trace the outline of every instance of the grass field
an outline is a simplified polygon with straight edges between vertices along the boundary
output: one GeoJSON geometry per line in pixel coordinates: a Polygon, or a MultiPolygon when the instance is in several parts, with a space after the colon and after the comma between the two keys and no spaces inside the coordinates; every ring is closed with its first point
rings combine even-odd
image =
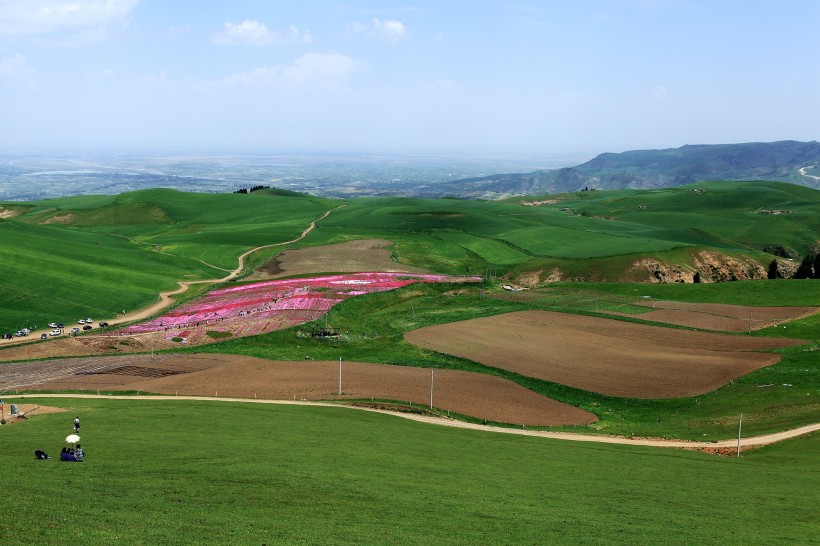
{"type": "MultiPolygon", "coordinates": [[[[391,251],[399,263],[445,274],[511,274],[516,277],[557,268],[568,278],[588,280],[621,279],[635,261],[647,256],[692,268],[692,253],[705,248],[766,265],[773,257],[760,251],[767,246],[785,245],[801,253],[820,238],[820,208],[817,190],[783,184],[722,182],[651,191],[584,192],[560,196],[557,204],[525,208],[519,201],[491,202],[445,199],[367,198],[347,200],[297,247],[347,241],[360,237],[392,240],[391,251]],[[756,211],[787,208],[795,214],[765,215],[756,211]]],[[[114,196],[77,196],[8,206],[20,215],[0,220],[0,260],[4,265],[5,292],[0,296],[0,330],[14,330],[24,322],[67,319],[74,316],[108,316],[150,303],[153,294],[173,287],[175,280],[216,278],[236,266],[237,256],[252,247],[291,240],[324,212],[339,205],[339,201],[265,191],[248,194],[192,194],[169,190],[145,190],[114,196]]],[[[250,258],[253,267],[281,250],[267,249],[250,258]]]]}
{"type": "MultiPolygon", "coordinates": [[[[559,204],[526,208],[517,202],[372,198],[347,200],[296,248],[374,236],[393,241],[392,254],[401,263],[421,266],[433,272],[517,274],[556,265],[585,278],[609,278],[647,253],[684,263],[690,250],[708,244],[725,252],[772,258],[758,251],[773,238],[799,249],[819,238],[817,191],[790,185],[763,183],[709,183],[657,191],[584,192],[559,197],[559,204]],[[787,208],[798,213],[777,216],[756,214],[757,209],[787,208]],[[629,254],[643,247],[645,254],[629,254]]],[[[114,196],[87,196],[13,205],[22,215],[0,221],[0,257],[9,276],[0,299],[0,328],[14,330],[29,322],[74,321],[77,316],[100,317],[144,305],[179,279],[216,278],[235,265],[236,255],[254,245],[289,240],[338,202],[305,196],[285,196],[257,192],[247,195],[197,195],[165,190],[152,190],[114,196]]],[[[301,361],[305,355],[334,361],[340,356],[361,361],[474,370],[507,377],[534,390],[599,414],[601,431],[655,435],[723,435],[733,428],[732,420],[741,410],[749,413],[750,425],[762,433],[816,420],[820,380],[804,349],[784,350],[784,361],[697,399],[661,401],[609,398],[484,367],[472,362],[411,347],[402,340],[405,332],[423,326],[532,308],[584,313],[608,310],[639,312],[629,301],[645,294],[657,299],[761,305],[820,305],[820,285],[812,281],[756,281],[692,285],[608,283],[558,284],[526,302],[479,298],[477,288],[461,294],[462,287],[411,287],[386,296],[368,296],[332,309],[328,321],[347,333],[336,340],[315,340],[298,337],[293,330],[221,343],[205,350],[301,361]],[[775,378],[800,388],[757,388],[775,378]]],[[[764,331],[754,335],[784,335],[817,341],[817,317],[791,323],[787,330],[764,331]]],[[[251,258],[255,265],[281,249],[268,249],[251,258]]]]}
{"type": "Polygon", "coordinates": [[[820,504],[820,436],[815,435],[752,452],[735,459],[674,450],[585,444],[454,430],[404,421],[400,418],[343,409],[202,402],[162,402],[65,399],[41,402],[66,407],[69,413],[47,414],[1,429],[0,486],[6,493],[7,510],[0,522],[0,536],[8,544],[204,544],[437,544],[542,543],[695,544],[742,543],[754,544],[813,543],[820,530],[815,508],[820,504]],[[82,443],[87,453],[84,464],[33,460],[35,448],[57,456],[74,414],[82,417],[82,443]]]}
{"type": "Polygon", "coordinates": [[[3,265],[3,293],[0,297],[0,331],[13,331],[24,326],[36,325],[42,330],[48,322],[74,322],[79,317],[112,318],[124,310],[133,310],[155,302],[158,292],[175,288],[177,280],[194,280],[224,277],[226,270],[236,268],[239,254],[254,247],[294,239],[313,221],[334,205],[331,201],[308,197],[286,197],[259,194],[239,195],[187,194],[170,190],[147,190],[116,196],[85,196],[57,199],[28,204],[23,215],[0,222],[0,261],[3,265]]]}
{"type": "MultiPolygon", "coordinates": [[[[0,519],[0,540],[8,544],[274,544],[489,544],[494,543],[753,544],[816,543],[820,525],[820,434],[727,458],[674,450],[573,443],[436,427],[349,409],[209,402],[42,399],[67,410],[0,427],[0,483],[7,505],[0,519]],[[74,415],[82,417],[87,462],[76,464],[33,460],[33,450],[44,449],[56,458],[74,415]]],[[[820,314],[752,334],[807,339],[808,344],[779,350],[781,362],[746,375],[714,391],[692,398],[649,400],[611,397],[529,377],[409,345],[403,334],[420,327],[529,309],[591,314],[610,309],[636,313],[616,320],[642,321],[636,298],[749,305],[820,305],[820,283],[813,281],[759,281],[701,284],[559,283],[521,298],[495,299],[501,292],[496,279],[481,286],[420,285],[349,299],[312,325],[197,347],[195,351],[244,354],[276,360],[339,360],[475,371],[507,378],[535,392],[595,413],[601,420],[577,431],[709,441],[734,437],[742,411],[744,435],[765,434],[819,421],[820,409],[820,314]],[[339,338],[313,339],[304,331],[327,325],[341,331],[339,338]]],[[[705,249],[766,264],[774,257],[761,251],[766,245],[785,246],[803,253],[820,238],[820,201],[817,190],[772,183],[708,183],[656,191],[585,192],[563,196],[554,204],[527,208],[515,200],[500,202],[382,198],[348,200],[294,248],[378,237],[393,242],[390,251],[397,262],[445,274],[536,275],[560,268],[570,279],[620,279],[633,262],[648,256],[684,266],[692,265],[692,252],[705,249]],[[757,213],[775,208],[796,211],[779,215],[757,213]]],[[[198,195],[153,189],[118,196],[85,196],[3,207],[21,214],[0,220],[0,263],[3,267],[0,330],[15,330],[25,324],[92,316],[96,319],[147,305],[178,280],[220,278],[251,247],[291,240],[338,201],[262,191],[247,195],[198,195]]],[[[249,257],[253,268],[284,249],[269,248],[249,257]]],[[[3,393],[8,412],[13,393],[3,393]]]]}

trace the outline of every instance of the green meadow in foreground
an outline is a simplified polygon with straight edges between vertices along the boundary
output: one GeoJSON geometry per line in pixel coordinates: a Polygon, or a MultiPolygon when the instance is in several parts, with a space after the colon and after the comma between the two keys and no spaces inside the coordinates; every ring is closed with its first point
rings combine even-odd
{"type": "Polygon", "coordinates": [[[675,450],[575,443],[444,428],[356,410],[216,402],[43,399],[25,401],[65,407],[69,412],[37,416],[23,423],[0,427],[0,484],[7,508],[0,520],[0,538],[7,544],[485,544],[606,543],[635,544],[805,544],[815,542],[820,530],[820,438],[817,434],[729,458],[675,450]],[[34,460],[33,450],[44,449],[56,458],[75,414],[82,418],[82,443],[88,455],[84,464],[34,460]]]}

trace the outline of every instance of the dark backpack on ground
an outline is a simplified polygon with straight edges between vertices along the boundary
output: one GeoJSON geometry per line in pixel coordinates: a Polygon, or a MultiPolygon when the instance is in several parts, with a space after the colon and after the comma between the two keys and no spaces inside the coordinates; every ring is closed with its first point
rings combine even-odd
{"type": "Polygon", "coordinates": [[[39,460],[44,460],[49,458],[45,451],[39,450],[35,450],[34,455],[35,453],[35,458],[39,460]]]}

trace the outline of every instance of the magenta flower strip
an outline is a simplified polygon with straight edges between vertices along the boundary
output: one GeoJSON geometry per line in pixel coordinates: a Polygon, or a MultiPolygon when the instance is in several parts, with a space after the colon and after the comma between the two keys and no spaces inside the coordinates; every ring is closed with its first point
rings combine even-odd
{"type": "Polygon", "coordinates": [[[314,320],[322,316],[338,303],[350,297],[392,290],[417,282],[479,282],[481,277],[453,277],[437,275],[377,272],[266,281],[214,290],[192,302],[187,303],[157,318],[121,329],[111,335],[123,335],[163,331],[167,339],[182,337],[194,343],[207,340],[206,331],[211,330],[231,332],[235,337],[254,335],[269,332],[314,320]]]}

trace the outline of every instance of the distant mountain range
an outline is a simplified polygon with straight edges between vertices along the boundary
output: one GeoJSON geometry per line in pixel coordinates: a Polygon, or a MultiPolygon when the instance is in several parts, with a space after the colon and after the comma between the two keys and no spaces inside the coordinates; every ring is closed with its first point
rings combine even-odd
{"type": "Polygon", "coordinates": [[[762,180],[788,182],[820,189],[820,142],[779,141],[771,143],[753,143],[714,145],[687,145],[674,149],[628,151],[621,153],[604,153],[581,165],[554,170],[542,170],[526,173],[501,174],[456,180],[437,184],[435,189],[442,195],[491,199],[521,194],[542,194],[590,190],[634,188],[643,189],[676,186],[707,180],[762,180]]]}

